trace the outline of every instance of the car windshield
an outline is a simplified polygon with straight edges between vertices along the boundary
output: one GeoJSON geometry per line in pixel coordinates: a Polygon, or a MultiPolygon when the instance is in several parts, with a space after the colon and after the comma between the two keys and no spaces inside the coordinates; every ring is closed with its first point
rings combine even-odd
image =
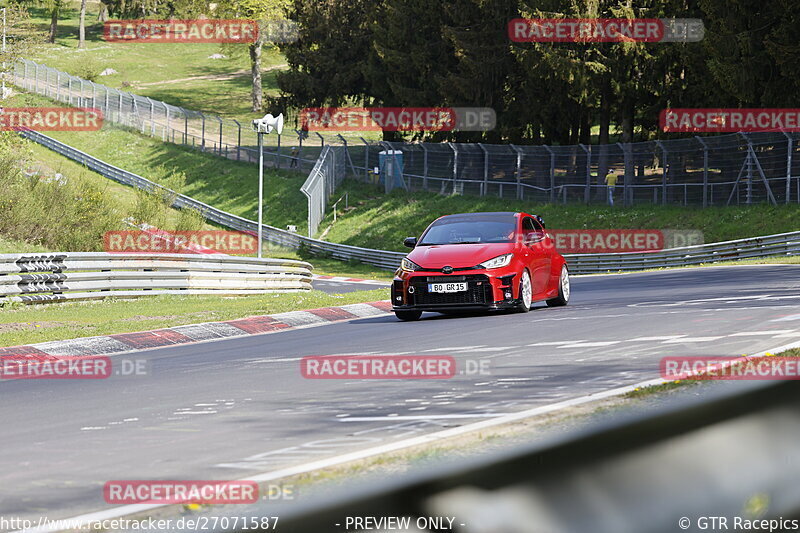
{"type": "Polygon", "coordinates": [[[511,214],[503,214],[501,215],[477,215],[445,217],[434,222],[425,233],[418,244],[420,246],[455,244],[496,243],[513,242],[516,226],[516,218],[511,214]]]}

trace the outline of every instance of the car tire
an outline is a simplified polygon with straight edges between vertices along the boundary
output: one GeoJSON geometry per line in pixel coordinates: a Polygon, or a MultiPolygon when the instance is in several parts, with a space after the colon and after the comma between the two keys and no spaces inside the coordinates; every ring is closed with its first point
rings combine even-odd
{"type": "Polygon", "coordinates": [[[547,300],[546,302],[548,306],[553,307],[564,306],[568,304],[571,290],[570,286],[569,273],[567,265],[562,266],[561,274],[559,279],[558,296],[555,298],[547,300]]]}
{"type": "Polygon", "coordinates": [[[520,276],[519,295],[519,301],[517,309],[521,312],[529,312],[532,304],[532,296],[533,292],[532,283],[529,272],[524,269],[520,276]]]}
{"type": "Polygon", "coordinates": [[[402,321],[416,321],[420,319],[423,311],[411,310],[406,310],[404,311],[395,311],[396,317],[402,321]]]}

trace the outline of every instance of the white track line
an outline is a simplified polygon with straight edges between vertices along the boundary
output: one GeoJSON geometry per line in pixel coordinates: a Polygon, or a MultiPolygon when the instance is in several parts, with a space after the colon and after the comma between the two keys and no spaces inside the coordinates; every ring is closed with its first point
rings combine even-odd
{"type": "MultiPolygon", "coordinates": [[[[656,378],[635,384],[612,389],[518,412],[496,417],[486,420],[363,450],[256,475],[242,479],[261,483],[306,473],[420,445],[428,444],[448,438],[545,414],[628,393],[638,388],[658,385],[672,381],[656,378]]],[[[88,523],[106,519],[117,518],[175,504],[135,504],[121,506],[106,510],[58,520],[55,522],[75,524],[79,522],[88,523]]],[[[758,357],[800,347],[799,341],[754,354],[750,357],[758,357]]],[[[10,533],[49,533],[63,530],[50,527],[37,527],[10,533]]]]}

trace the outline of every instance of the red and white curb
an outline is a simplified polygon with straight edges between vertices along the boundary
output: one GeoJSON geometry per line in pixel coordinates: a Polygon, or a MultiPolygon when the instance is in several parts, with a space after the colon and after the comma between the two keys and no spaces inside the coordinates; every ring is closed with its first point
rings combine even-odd
{"type": "Polygon", "coordinates": [[[185,325],[149,331],[127,333],[105,336],[89,337],[60,341],[52,341],[28,345],[0,348],[0,357],[8,356],[35,360],[48,359],[52,357],[104,355],[170,346],[232,337],[262,334],[328,324],[343,321],[378,316],[383,316],[391,313],[391,303],[387,300],[381,301],[282,313],[271,315],[256,316],[228,321],[185,325]]]}
{"type": "Polygon", "coordinates": [[[316,280],[334,282],[341,282],[374,285],[385,286],[387,287],[392,285],[390,281],[372,280],[356,278],[351,278],[340,276],[318,275],[312,275],[312,279],[316,280]]]}

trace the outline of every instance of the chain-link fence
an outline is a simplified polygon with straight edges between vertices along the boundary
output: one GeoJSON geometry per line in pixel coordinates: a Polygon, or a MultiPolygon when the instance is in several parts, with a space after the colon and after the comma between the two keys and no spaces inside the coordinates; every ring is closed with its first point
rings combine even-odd
{"type": "Polygon", "coordinates": [[[308,200],[308,237],[313,237],[317,232],[320,224],[325,215],[326,207],[331,196],[337,187],[345,177],[346,170],[345,163],[347,156],[346,150],[342,147],[325,146],[316,162],[307,179],[301,188],[308,200]]]}
{"type": "MultiPolygon", "coordinates": [[[[290,138],[293,145],[265,146],[267,166],[309,172],[326,146],[342,147],[339,162],[350,177],[382,185],[387,192],[399,187],[409,190],[428,190],[443,194],[465,194],[544,202],[604,204],[612,200],[621,205],[643,204],[712,206],[760,203],[800,203],[800,158],[798,152],[799,133],[746,133],[625,144],[556,146],[493,145],[488,144],[371,142],[363,139],[295,131],[289,136],[284,129],[283,139],[290,138]],[[610,173],[618,177],[610,194],[606,179],[610,173]]],[[[236,160],[258,162],[257,137],[249,124],[176,106],[90,82],[25,59],[15,65],[12,80],[21,88],[76,106],[96,107],[103,111],[106,120],[170,142],[189,146],[236,160]]]]}

